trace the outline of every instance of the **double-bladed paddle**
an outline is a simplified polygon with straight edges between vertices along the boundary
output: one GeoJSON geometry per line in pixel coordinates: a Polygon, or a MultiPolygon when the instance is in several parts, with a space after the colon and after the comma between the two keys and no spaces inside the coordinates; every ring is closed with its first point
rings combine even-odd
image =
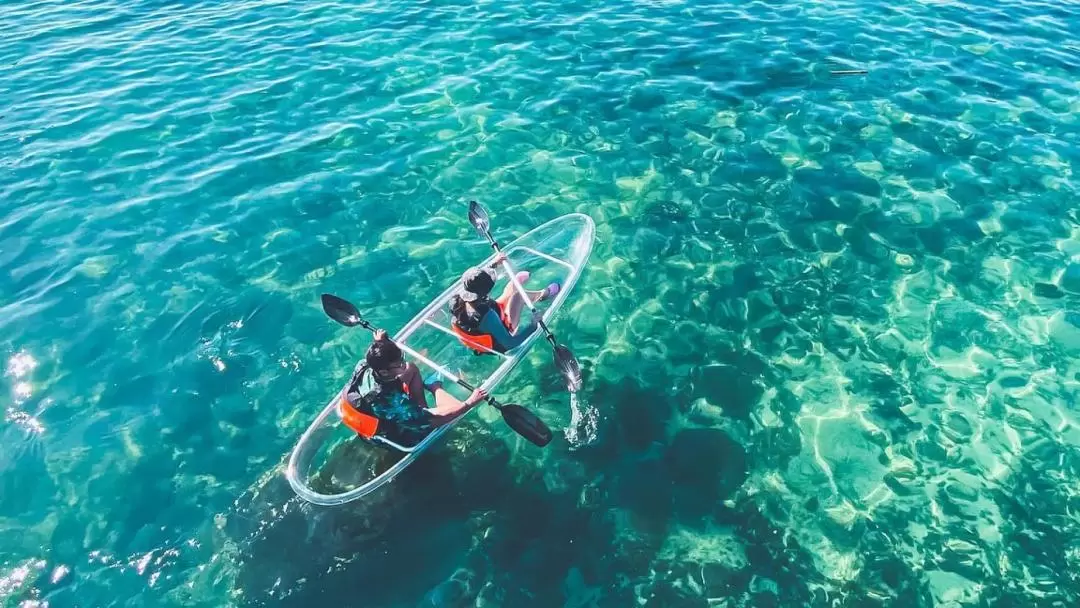
{"type": "MultiPolygon", "coordinates": [[[[578,362],[570,350],[564,345],[558,344],[554,335],[544,323],[542,315],[536,314],[536,308],[523,287],[518,281],[514,270],[505,256],[501,263],[508,274],[510,280],[526,305],[534,314],[539,326],[543,331],[553,350],[553,356],[555,364],[565,381],[568,389],[572,394],[576,392],[582,387],[582,378],[578,362]]],[[[497,254],[502,254],[501,248],[491,234],[489,217],[485,209],[476,201],[470,201],[468,213],[469,220],[479,234],[487,239],[497,254]]]]}
{"type": "MultiPolygon", "coordinates": [[[[486,401],[499,410],[508,426],[518,434],[537,446],[544,447],[552,440],[552,432],[538,417],[521,405],[510,403],[502,404],[489,395],[486,401]]],[[[323,309],[330,318],[342,325],[349,327],[360,326],[374,333],[377,329],[362,318],[357,308],[351,303],[337,296],[323,293],[321,297],[323,309]]],[[[429,366],[447,378],[469,391],[476,390],[470,384],[448,370],[401,343],[394,343],[405,353],[429,366]]]]}

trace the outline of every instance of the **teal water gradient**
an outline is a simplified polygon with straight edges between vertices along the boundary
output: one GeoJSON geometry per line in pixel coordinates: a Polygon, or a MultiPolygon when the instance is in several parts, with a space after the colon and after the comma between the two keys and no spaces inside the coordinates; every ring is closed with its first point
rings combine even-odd
{"type": "Polygon", "coordinates": [[[1080,596],[1078,401],[1080,386],[1080,44],[1077,6],[1059,2],[520,2],[27,2],[0,4],[0,343],[4,418],[0,431],[0,601],[5,606],[632,606],[814,606],[933,605],[1075,605],[1080,596]],[[540,349],[500,387],[572,437],[538,451],[483,412],[377,498],[329,510],[298,503],[281,476],[282,459],[366,346],[366,338],[327,322],[317,306],[321,291],[348,295],[383,326],[397,327],[487,250],[465,221],[463,202],[483,200],[502,239],[570,210],[588,213],[599,227],[592,263],[555,327],[582,360],[587,375],[577,412],[596,425],[584,433],[540,349]],[[863,77],[831,78],[831,69],[867,68],[863,77]]]}

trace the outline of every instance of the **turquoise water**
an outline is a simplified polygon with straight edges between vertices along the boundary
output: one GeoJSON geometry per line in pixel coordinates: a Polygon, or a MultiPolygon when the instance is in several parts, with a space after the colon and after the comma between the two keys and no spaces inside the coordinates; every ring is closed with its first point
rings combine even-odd
{"type": "Polygon", "coordinates": [[[3,421],[0,425],[0,603],[5,606],[685,606],[1074,606],[1080,598],[1080,426],[1080,177],[1080,10],[1057,2],[474,2],[28,2],[0,4],[0,321],[3,421]],[[383,326],[396,328],[487,250],[463,217],[468,198],[484,201],[503,240],[566,212],[588,213],[599,229],[592,263],[554,327],[583,362],[586,384],[573,405],[539,349],[498,390],[534,407],[560,434],[545,450],[523,443],[486,411],[463,423],[442,446],[373,500],[327,509],[298,503],[281,474],[282,461],[308,423],[348,374],[367,341],[322,317],[318,293],[346,294],[383,326]],[[865,76],[832,77],[838,69],[867,69],[865,76]]]}

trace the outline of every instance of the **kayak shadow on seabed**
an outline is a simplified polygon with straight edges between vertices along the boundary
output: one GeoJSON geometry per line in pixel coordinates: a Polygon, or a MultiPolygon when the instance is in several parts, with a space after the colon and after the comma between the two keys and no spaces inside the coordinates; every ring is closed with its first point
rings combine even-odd
{"type": "MultiPolygon", "coordinates": [[[[521,467],[510,466],[510,448],[480,423],[451,435],[414,464],[407,474],[359,501],[326,508],[297,498],[282,475],[272,476],[265,485],[237,501],[237,508],[227,516],[223,533],[236,544],[239,570],[234,584],[244,606],[308,604],[326,596],[347,595],[345,586],[363,590],[364,605],[383,605],[403,601],[402,594],[440,585],[439,572],[453,571],[475,543],[472,526],[463,524],[474,512],[492,510],[506,497],[506,489],[518,487],[513,476],[521,467]]],[[[400,457],[387,450],[375,450],[359,439],[342,443],[327,462],[326,472],[314,480],[312,485],[330,483],[330,475],[347,484],[350,467],[361,477],[391,465],[400,457]]]]}
{"type": "MultiPolygon", "coordinates": [[[[322,507],[301,501],[278,474],[249,496],[223,531],[236,547],[234,586],[241,606],[472,606],[482,599],[491,605],[546,606],[561,596],[603,593],[608,605],[633,605],[641,588],[673,601],[681,593],[667,577],[658,578],[656,567],[670,568],[666,554],[671,532],[711,526],[710,521],[726,521],[759,552],[766,567],[787,567],[791,549],[759,513],[753,501],[737,497],[748,467],[742,446],[717,429],[683,429],[669,436],[666,422],[686,399],[625,381],[594,383],[584,398],[595,404],[619,403],[627,415],[600,417],[599,442],[571,456],[568,443],[549,459],[507,443],[499,430],[477,420],[466,422],[394,482],[361,500],[334,507],[322,507]],[[736,498],[736,506],[724,506],[727,498],[736,498]]],[[[747,571],[709,565],[711,593],[749,577],[747,571]]],[[[349,445],[333,455],[333,467],[373,452],[349,445]]],[[[803,599],[793,572],[779,576],[791,598],[803,599]]],[[[383,456],[351,461],[365,474],[383,456]]],[[[692,565],[680,576],[700,576],[701,565],[692,565]]]]}

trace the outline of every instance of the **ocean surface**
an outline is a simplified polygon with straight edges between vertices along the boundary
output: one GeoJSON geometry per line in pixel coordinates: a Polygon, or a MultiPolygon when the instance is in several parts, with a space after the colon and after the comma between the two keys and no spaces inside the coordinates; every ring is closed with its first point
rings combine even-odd
{"type": "Polygon", "coordinates": [[[1080,80],[1080,5],[1071,0],[786,2],[455,0],[369,2],[18,0],[0,6],[0,607],[38,606],[648,607],[1076,606],[1080,601],[1080,80]],[[369,338],[328,321],[318,305],[322,291],[350,297],[378,325],[396,329],[489,250],[465,220],[465,201],[484,202],[503,241],[566,212],[586,212],[598,225],[591,264],[552,327],[583,362],[585,386],[572,404],[541,345],[495,392],[533,407],[557,432],[547,449],[523,442],[489,411],[473,416],[392,485],[368,499],[326,509],[299,501],[282,475],[284,459],[311,420],[345,380],[369,338]]]}

